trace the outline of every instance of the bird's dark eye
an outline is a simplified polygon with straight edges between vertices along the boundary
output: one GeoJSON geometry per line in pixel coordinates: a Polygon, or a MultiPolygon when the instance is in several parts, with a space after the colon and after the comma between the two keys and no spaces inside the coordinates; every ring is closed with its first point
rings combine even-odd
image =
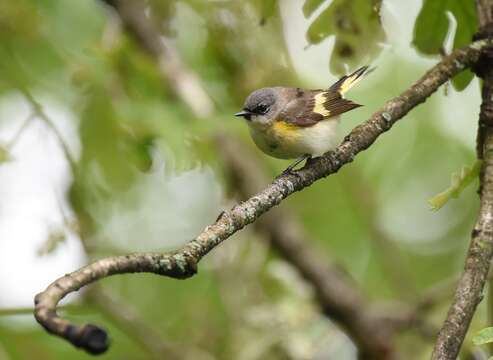
{"type": "Polygon", "coordinates": [[[255,109],[255,113],[260,114],[264,114],[268,112],[269,108],[267,105],[263,104],[259,104],[255,109]]]}

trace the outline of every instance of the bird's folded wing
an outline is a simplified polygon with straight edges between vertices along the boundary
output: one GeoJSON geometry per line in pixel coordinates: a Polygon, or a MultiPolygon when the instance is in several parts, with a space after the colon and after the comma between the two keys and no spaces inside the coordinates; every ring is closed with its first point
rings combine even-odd
{"type": "Polygon", "coordinates": [[[303,95],[294,99],[288,103],[285,109],[281,112],[279,120],[301,127],[306,127],[314,125],[320,121],[334,117],[361,106],[349,100],[343,98],[339,92],[330,89],[325,91],[323,90],[305,91],[303,95]]]}

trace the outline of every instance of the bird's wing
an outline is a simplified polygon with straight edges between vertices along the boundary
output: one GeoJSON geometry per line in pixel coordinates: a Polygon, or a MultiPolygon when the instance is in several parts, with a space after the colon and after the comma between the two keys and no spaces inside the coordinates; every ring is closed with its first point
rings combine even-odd
{"type": "Polygon", "coordinates": [[[298,126],[305,127],[311,126],[322,120],[334,117],[357,107],[362,106],[349,100],[344,99],[338,91],[331,88],[327,90],[305,90],[297,89],[298,95],[288,103],[280,114],[279,120],[298,126]]]}
{"type": "Polygon", "coordinates": [[[349,75],[344,76],[336,82],[327,90],[313,90],[289,89],[290,95],[293,99],[288,103],[280,115],[280,120],[302,127],[312,126],[322,120],[334,117],[358,107],[363,106],[343,98],[344,94],[367,74],[374,70],[367,67],[369,66],[363,66],[349,75]]]}

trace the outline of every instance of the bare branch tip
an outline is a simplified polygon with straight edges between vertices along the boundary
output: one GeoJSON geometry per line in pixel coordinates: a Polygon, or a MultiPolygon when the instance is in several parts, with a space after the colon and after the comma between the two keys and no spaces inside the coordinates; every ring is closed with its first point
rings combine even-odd
{"type": "Polygon", "coordinates": [[[73,345],[82,349],[94,355],[103,354],[109,348],[110,342],[107,332],[101,328],[95,325],[91,324],[87,324],[82,327],[71,325],[68,326],[66,332],[66,337],[73,345]]]}

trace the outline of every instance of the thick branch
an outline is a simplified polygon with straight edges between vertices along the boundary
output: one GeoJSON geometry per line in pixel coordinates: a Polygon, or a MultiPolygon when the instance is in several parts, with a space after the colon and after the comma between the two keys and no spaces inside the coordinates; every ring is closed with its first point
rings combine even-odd
{"type": "MultiPolygon", "coordinates": [[[[493,257],[493,58],[487,50],[481,57],[474,68],[477,75],[483,78],[482,102],[479,121],[477,143],[477,157],[483,160],[480,178],[480,207],[478,219],[472,232],[472,238],[465,262],[465,267],[457,286],[452,304],[448,312],[447,317],[439,333],[432,356],[433,360],[444,359],[456,359],[458,355],[476,308],[483,297],[482,293],[493,257]]],[[[482,0],[477,2],[477,12],[480,25],[480,30],[478,34],[481,37],[493,35],[491,29],[493,17],[493,0],[482,0]]]]}
{"type": "Polygon", "coordinates": [[[456,51],[442,60],[413,85],[399,96],[387,102],[384,107],[364,123],[355,128],[334,151],[312,161],[302,169],[293,174],[280,176],[264,190],[225,213],[213,224],[207,228],[193,240],[175,252],[162,254],[136,254],[102,259],[55,281],[44,291],[36,296],[35,305],[35,316],[39,323],[50,332],[66,339],[75,345],[93,353],[103,353],[108,347],[107,333],[95,325],[76,326],[56,315],[56,307],[59,301],[69,293],[75,291],[92,282],[111,275],[138,272],[149,272],[176,278],[185,278],[195,274],[198,263],[202,257],[230,236],[252,222],[293,193],[311,185],[315,181],[336,172],[345,164],[351,162],[358,153],[366,149],[381,135],[413,108],[424,101],[442,84],[478,59],[482,48],[491,43],[487,41],[479,41],[456,51]]]}
{"type": "MultiPolygon", "coordinates": [[[[493,57],[489,48],[478,60],[473,70],[483,79],[482,103],[478,127],[477,146],[477,157],[483,161],[480,177],[480,210],[478,219],[472,233],[471,243],[466,259],[465,268],[457,287],[453,301],[439,335],[432,355],[432,359],[455,359],[458,355],[476,308],[482,298],[482,293],[493,257],[493,57]]],[[[479,25],[478,38],[490,37],[493,33],[493,0],[476,0],[479,25]]]]}
{"type": "MultiPolygon", "coordinates": [[[[493,123],[493,117],[489,119],[490,123],[484,130],[484,158],[482,170],[480,177],[481,185],[480,197],[481,203],[479,216],[472,233],[472,239],[466,259],[465,268],[456,290],[452,305],[448,312],[446,320],[439,334],[432,359],[456,359],[476,308],[482,298],[482,294],[493,255],[493,123]]],[[[493,78],[485,79],[483,87],[483,101],[490,102],[493,95],[493,78]],[[486,101],[484,95],[488,96],[486,101]]],[[[485,107],[483,102],[482,109],[485,107]]]]}

